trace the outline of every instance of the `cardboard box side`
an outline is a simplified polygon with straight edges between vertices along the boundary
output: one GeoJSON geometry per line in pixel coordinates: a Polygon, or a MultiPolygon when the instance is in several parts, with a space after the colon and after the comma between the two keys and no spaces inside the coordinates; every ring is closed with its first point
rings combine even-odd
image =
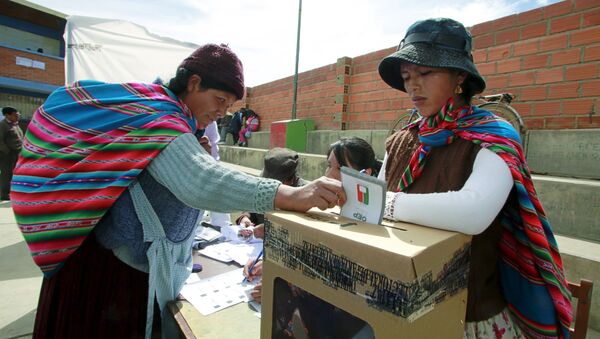
{"type": "Polygon", "coordinates": [[[319,280],[308,277],[297,271],[291,270],[267,260],[264,265],[261,329],[261,338],[272,338],[273,306],[273,294],[267,291],[274,291],[274,280],[279,278],[292,283],[315,296],[347,312],[364,321],[372,327],[376,338],[461,338],[464,330],[464,316],[466,309],[467,290],[465,289],[439,303],[433,304],[429,307],[421,310],[411,318],[405,318],[366,304],[361,296],[354,295],[342,289],[336,289],[324,284],[319,280]]]}
{"type": "Polygon", "coordinates": [[[313,220],[310,215],[302,218],[295,214],[268,214],[267,219],[270,224],[276,226],[272,232],[267,231],[265,246],[267,253],[274,248],[279,248],[278,252],[288,260],[293,260],[297,263],[286,263],[292,267],[300,265],[302,260],[306,260],[322,269],[321,257],[325,257],[330,262],[340,265],[357,265],[361,267],[368,267],[375,272],[391,272],[389,278],[398,279],[404,281],[412,281],[416,279],[416,273],[413,267],[413,255],[422,251],[423,247],[416,247],[396,240],[391,234],[395,230],[384,227],[367,224],[362,224],[350,226],[341,226],[336,222],[327,222],[320,219],[313,220]],[[385,247],[376,245],[394,240],[394,244],[385,247]],[[394,251],[390,251],[388,247],[395,247],[394,251]],[[374,238],[366,242],[364,238],[374,238]]]}

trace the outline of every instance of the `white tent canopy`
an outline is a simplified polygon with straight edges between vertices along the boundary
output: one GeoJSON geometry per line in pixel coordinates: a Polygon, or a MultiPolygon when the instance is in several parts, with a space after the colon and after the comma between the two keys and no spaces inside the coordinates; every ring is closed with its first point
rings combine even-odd
{"type": "Polygon", "coordinates": [[[68,16],[65,31],[66,52],[65,61],[65,70],[66,84],[79,80],[92,79],[107,82],[151,82],[158,78],[167,81],[174,76],[177,67],[181,61],[195,50],[199,46],[194,44],[159,36],[151,33],[145,27],[126,21],[80,16],[68,16]]]}

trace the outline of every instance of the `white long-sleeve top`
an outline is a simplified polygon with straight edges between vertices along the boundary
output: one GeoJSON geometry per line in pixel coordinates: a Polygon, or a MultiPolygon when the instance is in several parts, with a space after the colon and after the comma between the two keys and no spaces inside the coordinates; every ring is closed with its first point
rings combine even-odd
{"type": "Polygon", "coordinates": [[[218,143],[220,139],[220,135],[218,129],[218,127],[216,121],[214,121],[208,125],[205,129],[204,135],[208,137],[210,141],[211,145],[211,155],[214,159],[218,161],[220,160],[219,149],[218,143]]]}
{"type": "MultiPolygon", "coordinates": [[[[483,147],[478,153],[474,161],[472,173],[460,190],[437,193],[417,194],[398,192],[387,192],[386,199],[385,218],[393,220],[403,221],[422,225],[474,235],[483,232],[492,222],[504,205],[513,186],[513,179],[507,164],[497,154],[483,147]]],[[[389,156],[386,152],[381,170],[378,177],[385,180],[385,167],[389,156]]]]}

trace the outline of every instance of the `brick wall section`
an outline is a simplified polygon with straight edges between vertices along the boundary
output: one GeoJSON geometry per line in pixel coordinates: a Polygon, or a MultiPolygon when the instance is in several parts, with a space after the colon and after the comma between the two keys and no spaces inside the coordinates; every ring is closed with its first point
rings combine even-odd
{"type": "MultiPolygon", "coordinates": [[[[340,90],[336,82],[336,64],[331,64],[299,74],[298,83],[296,114],[296,118],[309,118],[314,120],[317,129],[339,129],[339,123],[332,120],[333,116],[339,109],[335,102],[335,96],[340,90]]],[[[251,88],[245,99],[244,104],[258,113],[261,120],[261,130],[268,130],[270,125],[274,121],[291,119],[293,91],[293,76],[251,88]]]]}
{"type": "Polygon", "coordinates": [[[57,85],[64,85],[64,81],[65,77],[63,60],[44,56],[34,53],[4,47],[0,47],[0,76],[57,85]],[[17,56],[45,63],[45,70],[34,68],[21,66],[16,64],[16,58],[17,56]]]}
{"type": "MultiPolygon", "coordinates": [[[[517,95],[513,105],[523,117],[528,129],[540,129],[600,128],[600,5],[597,0],[573,0],[558,3],[476,25],[470,28],[474,39],[474,59],[487,84],[485,95],[504,92],[509,92],[517,95]]],[[[396,48],[387,48],[351,59],[351,73],[347,90],[347,110],[342,116],[343,124],[334,121],[334,114],[341,109],[335,103],[335,97],[343,93],[343,86],[335,86],[336,64],[326,66],[299,74],[297,118],[314,118],[317,129],[381,129],[390,128],[395,120],[412,106],[406,94],[389,88],[380,78],[377,71],[377,65],[382,58],[393,52],[396,48]]],[[[258,112],[262,118],[261,130],[268,130],[270,122],[291,118],[292,76],[252,88],[244,104],[258,112]]]]}
{"type": "Polygon", "coordinates": [[[477,25],[471,28],[474,37],[475,61],[482,74],[486,79],[488,86],[485,94],[504,92],[511,92],[517,96],[514,106],[523,117],[526,125],[530,129],[600,128],[598,77],[600,73],[600,7],[597,1],[583,0],[562,2],[477,25]]]}

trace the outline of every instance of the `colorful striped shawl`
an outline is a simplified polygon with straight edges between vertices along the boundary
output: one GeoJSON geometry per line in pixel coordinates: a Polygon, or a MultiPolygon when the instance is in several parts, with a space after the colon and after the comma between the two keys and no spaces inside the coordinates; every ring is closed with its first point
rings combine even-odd
{"type": "Polygon", "coordinates": [[[93,81],[82,81],[55,90],[35,113],[26,133],[23,149],[14,172],[11,195],[12,205],[18,225],[28,245],[34,261],[47,277],[51,276],[80,245],[119,196],[137,176],[169,143],[182,134],[196,130],[196,122],[188,108],[170,92],[161,86],[135,83],[123,84],[109,84],[93,81]]]}
{"type": "Polygon", "coordinates": [[[538,199],[524,155],[518,134],[508,122],[487,111],[471,106],[453,109],[452,100],[436,115],[426,119],[421,119],[409,125],[407,129],[418,128],[420,144],[411,157],[409,164],[398,184],[398,191],[402,191],[412,183],[421,173],[426,163],[427,157],[432,147],[447,145],[457,138],[469,140],[496,153],[507,163],[514,181],[514,189],[501,214],[501,221],[504,229],[499,246],[502,258],[500,265],[502,287],[504,296],[515,319],[526,336],[532,338],[568,338],[572,315],[571,296],[564,276],[562,261],[551,228],[541,204],[538,199]]]}

